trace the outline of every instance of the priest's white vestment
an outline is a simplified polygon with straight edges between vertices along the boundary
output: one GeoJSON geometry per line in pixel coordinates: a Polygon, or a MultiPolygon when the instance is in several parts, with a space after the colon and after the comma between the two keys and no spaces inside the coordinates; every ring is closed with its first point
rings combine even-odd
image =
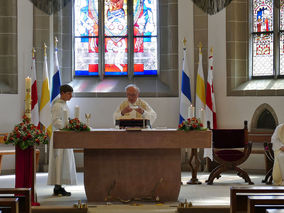
{"type": "Polygon", "coordinates": [[[280,148],[283,147],[284,147],[284,124],[281,124],[277,126],[271,138],[271,143],[274,145],[272,146],[274,153],[274,157],[273,174],[273,179],[274,185],[283,185],[284,183],[284,151],[281,151],[280,148]]]}
{"type": "MultiPolygon", "coordinates": [[[[77,184],[76,169],[74,156],[73,149],[53,149],[53,135],[49,147],[49,159],[48,182],[49,185],[73,185],[77,184]]],[[[53,130],[63,129],[64,125],[64,110],[66,110],[69,118],[69,110],[65,100],[58,99],[53,102],[51,113],[52,115],[52,120],[53,130]]]]}
{"type": "Polygon", "coordinates": [[[140,98],[137,98],[136,102],[132,104],[127,100],[123,101],[118,107],[113,115],[114,121],[120,119],[146,119],[150,120],[150,124],[152,125],[156,119],[157,118],[157,114],[156,113],[150,106],[147,102],[140,98]],[[131,112],[127,113],[125,113],[122,117],[121,112],[126,106],[129,106],[134,109],[131,112]],[[137,106],[143,109],[145,113],[141,114],[139,113],[134,110],[135,106],[136,108],[137,106]]]}

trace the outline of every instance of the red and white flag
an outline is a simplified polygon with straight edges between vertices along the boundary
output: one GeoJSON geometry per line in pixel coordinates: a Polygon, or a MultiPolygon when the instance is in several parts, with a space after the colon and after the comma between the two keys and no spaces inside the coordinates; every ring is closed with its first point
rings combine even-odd
{"type": "Polygon", "coordinates": [[[206,95],[206,120],[209,121],[210,121],[210,127],[214,129],[217,129],[216,110],[215,101],[213,85],[213,51],[211,48],[211,55],[209,56],[208,67],[208,73],[206,95]]]}
{"type": "Polygon", "coordinates": [[[35,57],[33,53],[32,63],[31,72],[32,87],[31,90],[31,100],[32,98],[31,105],[31,123],[38,127],[39,123],[39,115],[38,100],[37,87],[36,74],[35,57]]]}

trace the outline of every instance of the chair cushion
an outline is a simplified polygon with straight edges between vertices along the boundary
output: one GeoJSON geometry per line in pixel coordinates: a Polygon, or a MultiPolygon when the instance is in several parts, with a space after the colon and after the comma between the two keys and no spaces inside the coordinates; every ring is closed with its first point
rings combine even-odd
{"type": "Polygon", "coordinates": [[[226,161],[236,161],[240,159],[244,156],[244,153],[242,151],[236,150],[219,150],[221,151],[216,151],[215,154],[220,158],[226,161]]]}

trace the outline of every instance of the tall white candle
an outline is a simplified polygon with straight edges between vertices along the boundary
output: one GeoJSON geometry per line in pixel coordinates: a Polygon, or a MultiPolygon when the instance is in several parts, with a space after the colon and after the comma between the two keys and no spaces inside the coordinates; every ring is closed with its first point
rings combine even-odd
{"type": "Polygon", "coordinates": [[[74,113],[74,117],[79,119],[80,114],[80,110],[78,105],[76,105],[75,108],[74,113]]]}
{"type": "Polygon", "coordinates": [[[206,124],[205,110],[202,108],[200,110],[200,117],[199,115],[202,124],[203,124],[204,127],[206,124]]]}
{"type": "Polygon", "coordinates": [[[63,110],[63,124],[65,128],[67,126],[69,121],[68,120],[68,114],[67,110],[63,110]]]}
{"type": "Polygon", "coordinates": [[[190,119],[195,116],[195,107],[191,105],[190,105],[188,109],[188,118],[190,118],[190,119]]]}
{"type": "Polygon", "coordinates": [[[31,79],[29,76],[25,78],[25,114],[30,120],[31,118],[31,79]]]}

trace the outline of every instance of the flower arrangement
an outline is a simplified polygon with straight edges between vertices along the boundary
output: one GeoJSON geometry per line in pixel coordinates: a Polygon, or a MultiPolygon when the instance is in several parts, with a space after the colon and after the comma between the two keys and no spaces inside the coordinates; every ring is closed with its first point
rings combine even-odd
{"type": "Polygon", "coordinates": [[[90,131],[90,128],[85,124],[81,122],[80,121],[78,118],[73,118],[75,119],[69,119],[69,122],[67,126],[62,130],[78,131],[90,131]]]}
{"type": "Polygon", "coordinates": [[[188,131],[191,130],[204,130],[208,129],[203,127],[205,126],[201,123],[201,120],[194,117],[190,118],[192,119],[189,118],[181,123],[180,125],[179,123],[178,130],[188,131]]]}
{"type": "Polygon", "coordinates": [[[30,118],[28,118],[25,114],[23,117],[23,121],[15,126],[13,130],[9,135],[4,137],[5,144],[12,144],[19,147],[20,149],[24,150],[30,147],[36,146],[42,144],[47,144],[48,142],[47,133],[43,133],[40,129],[33,124],[30,123],[30,118]]]}

